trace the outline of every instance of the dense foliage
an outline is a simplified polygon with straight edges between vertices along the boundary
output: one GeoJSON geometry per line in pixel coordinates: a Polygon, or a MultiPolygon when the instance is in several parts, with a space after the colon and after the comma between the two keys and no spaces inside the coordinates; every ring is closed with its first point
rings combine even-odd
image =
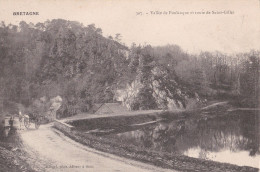
{"type": "Polygon", "coordinates": [[[126,62],[124,55],[124,51],[128,49],[114,40],[104,38],[102,35],[102,30],[92,25],[85,27],[79,23],[62,20],[54,20],[43,23],[37,23],[36,25],[20,22],[19,26],[12,25],[6,26],[3,22],[0,28],[1,40],[1,52],[0,56],[1,60],[0,66],[1,78],[1,97],[4,97],[5,101],[10,101],[19,102],[27,106],[33,103],[35,99],[38,99],[44,96],[50,98],[61,94],[64,100],[63,109],[71,111],[67,113],[76,113],[76,110],[87,110],[92,102],[106,102],[113,101],[113,97],[112,92],[115,81],[121,74],[126,62]]]}
{"type": "Polygon", "coordinates": [[[256,107],[259,103],[259,52],[252,51],[251,53],[229,56],[219,53],[202,52],[198,55],[191,55],[184,52],[179,46],[171,45],[161,47],[141,46],[133,45],[129,48],[119,43],[121,34],[117,34],[114,40],[112,36],[105,38],[102,34],[102,30],[93,24],[86,27],[77,22],[59,19],[36,24],[20,22],[19,26],[13,25],[6,25],[2,22],[0,28],[0,95],[2,103],[7,102],[14,102],[29,106],[42,97],[50,99],[59,95],[62,97],[62,105],[59,111],[62,115],[69,116],[81,112],[88,111],[94,103],[114,102],[116,91],[135,83],[139,83],[138,92],[132,97],[127,97],[124,101],[129,103],[130,109],[147,109],[164,108],[173,100],[178,107],[187,107],[187,98],[208,98],[226,95],[238,96],[243,104],[256,107]]]}

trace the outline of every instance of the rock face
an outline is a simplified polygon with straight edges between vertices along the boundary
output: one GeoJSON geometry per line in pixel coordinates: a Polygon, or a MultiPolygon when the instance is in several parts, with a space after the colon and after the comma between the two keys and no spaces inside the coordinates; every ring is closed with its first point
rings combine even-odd
{"type": "Polygon", "coordinates": [[[54,121],[52,120],[56,119],[56,113],[57,111],[60,107],[62,103],[62,98],[60,96],[56,96],[58,97],[55,97],[51,99],[50,100],[50,105],[49,109],[46,114],[47,114],[46,117],[47,117],[49,121],[54,121]]]}
{"type": "Polygon", "coordinates": [[[151,74],[149,78],[149,82],[143,83],[141,81],[138,77],[130,84],[127,85],[125,89],[118,90],[116,94],[118,101],[122,101],[125,106],[130,110],[149,109],[154,109],[159,108],[157,109],[178,110],[182,110],[188,108],[192,108],[196,106],[196,104],[201,102],[200,98],[199,98],[198,94],[191,93],[186,89],[181,86],[177,81],[177,77],[170,73],[166,70],[159,67],[155,67],[151,70],[151,74]]]}
{"type": "Polygon", "coordinates": [[[136,81],[131,82],[133,83],[127,85],[125,89],[119,90],[117,90],[116,96],[118,97],[116,98],[118,101],[122,101],[124,106],[127,107],[128,110],[133,110],[133,107],[132,109],[134,102],[135,104],[135,100],[137,96],[140,91],[140,90],[143,86],[140,82],[136,81]]]}

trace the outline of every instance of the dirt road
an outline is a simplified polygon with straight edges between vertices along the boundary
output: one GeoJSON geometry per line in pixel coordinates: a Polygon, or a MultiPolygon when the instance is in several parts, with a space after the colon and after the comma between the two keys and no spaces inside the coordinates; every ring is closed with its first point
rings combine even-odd
{"type": "Polygon", "coordinates": [[[102,172],[107,171],[124,172],[128,171],[135,172],[139,172],[152,171],[156,172],[161,171],[173,171],[159,168],[154,166],[131,160],[119,157],[92,149],[76,142],[67,137],[62,133],[57,130],[52,128],[50,123],[47,125],[43,125],[37,130],[33,129],[25,130],[20,131],[21,138],[24,144],[24,148],[28,153],[31,158],[28,163],[31,164],[32,168],[38,171],[64,171],[75,172],[79,171],[102,172]]]}

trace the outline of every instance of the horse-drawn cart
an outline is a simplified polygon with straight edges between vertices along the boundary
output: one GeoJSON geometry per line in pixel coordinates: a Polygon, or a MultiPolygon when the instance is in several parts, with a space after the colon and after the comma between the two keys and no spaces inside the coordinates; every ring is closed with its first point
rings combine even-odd
{"type": "Polygon", "coordinates": [[[42,119],[43,121],[43,116],[34,114],[32,113],[27,114],[29,115],[24,115],[24,126],[28,129],[33,122],[35,124],[35,128],[38,129],[40,127],[41,123],[42,119]]]}

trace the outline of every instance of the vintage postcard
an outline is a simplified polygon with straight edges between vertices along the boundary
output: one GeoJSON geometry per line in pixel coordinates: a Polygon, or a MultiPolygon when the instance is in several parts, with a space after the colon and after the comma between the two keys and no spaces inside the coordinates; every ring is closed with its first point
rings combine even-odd
{"type": "Polygon", "coordinates": [[[82,172],[139,172],[143,171],[162,172],[166,171],[181,172],[258,172],[260,167],[260,0],[92,0],[0,0],[0,172],[82,172]]]}

